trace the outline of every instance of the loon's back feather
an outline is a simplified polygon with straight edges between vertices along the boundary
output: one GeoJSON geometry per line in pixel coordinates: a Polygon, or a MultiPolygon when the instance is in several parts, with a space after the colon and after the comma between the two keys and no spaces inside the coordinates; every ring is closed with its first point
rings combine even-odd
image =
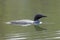
{"type": "Polygon", "coordinates": [[[35,22],[31,20],[15,20],[17,21],[13,21],[11,22],[23,23],[29,24],[27,23],[33,24],[35,22]]]}

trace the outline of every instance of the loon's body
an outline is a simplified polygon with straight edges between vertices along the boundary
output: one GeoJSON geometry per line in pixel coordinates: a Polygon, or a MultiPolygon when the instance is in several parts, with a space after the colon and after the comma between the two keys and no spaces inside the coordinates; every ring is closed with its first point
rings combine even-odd
{"type": "Polygon", "coordinates": [[[26,19],[22,20],[18,20],[14,21],[6,22],[6,24],[10,24],[17,25],[24,26],[28,26],[33,24],[34,25],[42,24],[42,22],[30,20],[24,20],[26,19]]]}
{"type": "Polygon", "coordinates": [[[20,20],[15,20],[17,21],[13,20],[15,21],[6,22],[4,23],[9,24],[17,25],[24,26],[28,26],[33,24],[34,25],[38,25],[43,23],[39,21],[40,18],[45,17],[47,17],[40,14],[36,14],[38,15],[35,15],[34,20],[35,21],[26,19],[20,20]]]}

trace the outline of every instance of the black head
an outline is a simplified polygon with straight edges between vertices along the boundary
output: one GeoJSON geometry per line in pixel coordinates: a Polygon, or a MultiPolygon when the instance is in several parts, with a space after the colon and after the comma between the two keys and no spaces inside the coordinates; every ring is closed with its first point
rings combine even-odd
{"type": "Polygon", "coordinates": [[[41,18],[46,17],[48,17],[40,14],[36,14],[34,18],[34,22],[35,21],[41,18]]]}

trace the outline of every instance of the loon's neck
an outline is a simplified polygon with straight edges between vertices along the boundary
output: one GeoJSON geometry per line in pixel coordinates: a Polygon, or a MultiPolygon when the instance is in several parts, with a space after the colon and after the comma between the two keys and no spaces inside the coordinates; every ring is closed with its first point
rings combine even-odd
{"type": "Polygon", "coordinates": [[[39,20],[35,20],[34,23],[34,25],[39,25],[40,21],[39,20]]]}

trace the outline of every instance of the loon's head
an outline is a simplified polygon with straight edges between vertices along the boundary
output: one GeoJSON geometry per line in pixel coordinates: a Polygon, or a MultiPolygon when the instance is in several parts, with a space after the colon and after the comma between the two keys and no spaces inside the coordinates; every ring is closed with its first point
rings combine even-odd
{"type": "Polygon", "coordinates": [[[41,14],[36,14],[34,18],[34,21],[41,19],[39,18],[48,17],[41,14]]]}

